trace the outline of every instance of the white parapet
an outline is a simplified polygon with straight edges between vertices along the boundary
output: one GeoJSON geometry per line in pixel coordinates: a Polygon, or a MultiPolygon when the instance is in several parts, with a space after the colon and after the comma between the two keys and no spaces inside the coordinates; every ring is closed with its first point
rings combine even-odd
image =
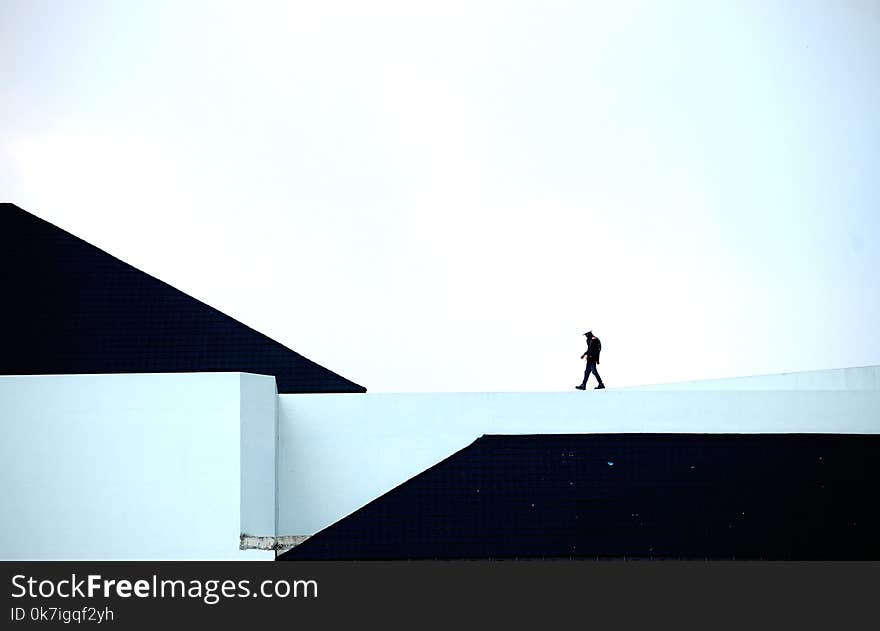
{"type": "Polygon", "coordinates": [[[738,389],[727,383],[717,388],[696,387],[652,391],[635,389],[553,393],[473,393],[333,395],[327,394],[279,395],[278,509],[279,535],[308,535],[324,528],[486,434],[621,433],[880,433],[880,389],[869,387],[878,369],[869,367],[870,375],[849,374],[811,375],[805,378],[771,376],[769,384],[754,378],[741,381],[738,389]],[[848,381],[861,385],[852,390],[840,386],[848,381]]]}
{"type": "Polygon", "coordinates": [[[40,376],[0,376],[0,468],[0,559],[272,559],[272,553],[239,550],[240,534],[275,535],[275,407],[277,399],[273,377],[234,373],[40,376]]]}

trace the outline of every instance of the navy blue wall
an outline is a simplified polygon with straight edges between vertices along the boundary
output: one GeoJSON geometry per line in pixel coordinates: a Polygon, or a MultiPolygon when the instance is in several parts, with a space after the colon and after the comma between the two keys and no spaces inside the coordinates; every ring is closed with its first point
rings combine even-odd
{"type": "Polygon", "coordinates": [[[659,557],[663,558],[880,559],[880,514],[876,498],[880,474],[876,465],[880,458],[880,435],[764,434],[620,434],[588,435],[486,436],[280,556],[280,560],[338,559],[659,557]]]}
{"type": "MultiPolygon", "coordinates": [[[[280,393],[315,392],[362,392],[366,389],[334,373],[201,302],[10,203],[0,205],[0,264],[4,302],[0,315],[0,374],[49,374],[242,371],[275,376],[280,393]]],[[[280,276],[289,281],[291,274],[286,273],[280,276]]]]}

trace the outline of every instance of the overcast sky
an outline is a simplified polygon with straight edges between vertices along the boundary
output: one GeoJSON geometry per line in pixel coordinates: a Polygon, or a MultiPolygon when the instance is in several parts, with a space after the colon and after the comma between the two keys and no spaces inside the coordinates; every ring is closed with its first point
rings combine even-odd
{"type": "Polygon", "coordinates": [[[374,391],[571,390],[582,378],[583,332],[591,328],[604,343],[600,371],[608,386],[880,364],[880,8],[879,1],[583,2],[303,2],[299,3],[47,2],[0,0],[0,197],[54,223],[374,391]]]}

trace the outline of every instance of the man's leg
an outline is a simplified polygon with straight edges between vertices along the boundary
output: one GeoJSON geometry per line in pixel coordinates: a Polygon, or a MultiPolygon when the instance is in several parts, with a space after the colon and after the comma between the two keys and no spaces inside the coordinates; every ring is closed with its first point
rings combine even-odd
{"type": "Polygon", "coordinates": [[[597,370],[596,365],[593,361],[590,365],[592,370],[592,371],[598,381],[598,385],[597,389],[604,389],[605,387],[603,382],[597,370]]]}
{"type": "Polygon", "coordinates": [[[590,362],[588,362],[585,370],[584,377],[582,383],[578,386],[575,388],[579,389],[584,390],[590,373],[590,362]]]}

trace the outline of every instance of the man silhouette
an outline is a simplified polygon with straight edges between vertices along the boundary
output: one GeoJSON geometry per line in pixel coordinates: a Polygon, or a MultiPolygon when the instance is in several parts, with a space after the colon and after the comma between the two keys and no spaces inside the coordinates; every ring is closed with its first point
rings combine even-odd
{"type": "Polygon", "coordinates": [[[601,343],[599,339],[593,335],[592,330],[585,333],[587,344],[587,349],[580,359],[587,359],[586,368],[582,384],[576,387],[576,389],[585,390],[587,381],[591,373],[595,375],[599,385],[594,389],[604,389],[605,387],[595,365],[599,364],[599,357],[601,350],[601,343]]]}

